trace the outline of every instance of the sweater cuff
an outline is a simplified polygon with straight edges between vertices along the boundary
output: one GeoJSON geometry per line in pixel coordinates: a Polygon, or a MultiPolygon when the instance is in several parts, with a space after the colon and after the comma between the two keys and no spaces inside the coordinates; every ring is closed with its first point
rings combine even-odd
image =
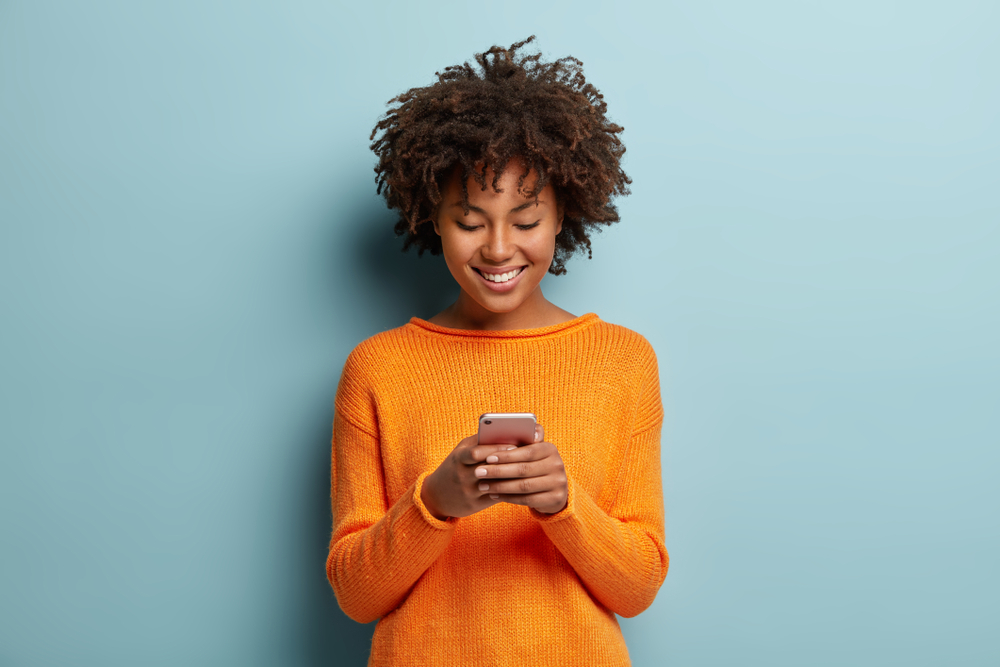
{"type": "Polygon", "coordinates": [[[449,517],[443,521],[435,517],[427,508],[423,502],[421,496],[422,485],[425,479],[430,473],[425,471],[419,475],[414,485],[414,490],[412,496],[412,501],[426,522],[431,526],[438,529],[445,530],[453,528],[457,520],[455,517],[449,517]]]}
{"type": "Polygon", "coordinates": [[[575,485],[572,478],[568,476],[567,485],[568,492],[566,506],[561,510],[555,513],[549,514],[540,512],[533,508],[529,508],[530,514],[541,523],[551,523],[558,522],[573,516],[576,514],[576,507],[575,498],[576,496],[575,485]]]}

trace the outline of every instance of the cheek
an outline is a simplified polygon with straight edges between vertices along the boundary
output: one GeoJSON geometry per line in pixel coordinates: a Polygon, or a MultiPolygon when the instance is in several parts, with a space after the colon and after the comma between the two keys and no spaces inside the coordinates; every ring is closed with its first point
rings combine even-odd
{"type": "Polygon", "coordinates": [[[555,249],[555,235],[546,235],[537,239],[531,246],[529,251],[532,262],[538,265],[543,266],[547,269],[553,258],[555,249]]]}
{"type": "Polygon", "coordinates": [[[454,234],[446,233],[441,236],[442,248],[442,253],[446,263],[454,275],[456,271],[464,274],[463,267],[470,260],[473,251],[467,239],[464,239],[454,234]]]}

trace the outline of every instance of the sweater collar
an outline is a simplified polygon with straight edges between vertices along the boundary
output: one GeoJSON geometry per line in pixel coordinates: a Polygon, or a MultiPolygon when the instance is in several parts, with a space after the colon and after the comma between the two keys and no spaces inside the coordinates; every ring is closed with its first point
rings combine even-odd
{"type": "Polygon", "coordinates": [[[457,329],[440,326],[420,318],[412,317],[408,325],[439,336],[479,339],[496,339],[515,340],[534,339],[560,335],[570,333],[590,326],[599,321],[599,317],[593,313],[588,313],[567,321],[541,328],[508,330],[477,330],[457,329]]]}

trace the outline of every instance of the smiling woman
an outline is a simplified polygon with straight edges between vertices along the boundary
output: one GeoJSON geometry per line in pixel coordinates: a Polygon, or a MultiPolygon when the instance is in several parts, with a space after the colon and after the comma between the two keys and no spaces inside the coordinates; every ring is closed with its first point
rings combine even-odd
{"type": "Polygon", "coordinates": [[[589,230],[619,220],[611,198],[626,193],[629,180],[620,167],[622,128],[608,121],[602,95],[583,77],[579,61],[568,57],[552,63],[518,53],[525,42],[477,55],[478,69],[467,64],[446,69],[435,84],[404,93],[373,133],[379,189],[401,216],[395,229],[420,251],[442,255],[461,292],[455,303],[428,320],[418,319],[359,343],[347,360],[337,393],[332,452],[333,531],[326,571],[343,611],[361,623],[377,619],[369,665],[550,665],[595,667],[629,665],[629,655],[615,615],[634,616],[650,606],[667,572],[659,450],[662,412],[656,356],[643,336],[589,314],[575,316],[545,299],[540,284],[546,273],[565,274],[565,261],[574,251],[590,248],[589,230]],[[533,443],[481,444],[471,429],[481,413],[533,413],[538,419],[533,443]]]}
{"type": "Polygon", "coordinates": [[[553,185],[546,185],[536,197],[527,196],[539,178],[537,172],[525,168],[523,160],[515,157],[499,179],[490,167],[486,169],[487,179],[498,184],[497,189],[466,189],[469,194],[467,204],[462,199],[463,190],[460,171],[454,168],[443,189],[442,206],[433,221],[434,231],[440,236],[443,255],[450,271],[462,289],[454,305],[429,320],[436,324],[461,329],[518,329],[552,325],[571,319],[573,315],[549,302],[541,295],[540,282],[552,264],[557,235],[562,231],[563,207],[557,202],[553,185]],[[523,189],[518,186],[519,174],[527,173],[523,189]]]}

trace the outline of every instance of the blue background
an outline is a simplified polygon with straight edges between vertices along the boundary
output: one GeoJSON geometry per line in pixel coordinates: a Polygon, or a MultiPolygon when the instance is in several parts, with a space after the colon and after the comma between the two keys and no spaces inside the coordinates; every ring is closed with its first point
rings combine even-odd
{"type": "Polygon", "coordinates": [[[670,573],[653,607],[622,624],[636,665],[1000,665],[998,630],[1000,331],[1000,4],[985,1],[691,2],[349,2],[7,2],[0,10],[0,665],[363,665],[372,629],[341,614],[322,569],[329,535],[328,464],[332,400],[344,358],[362,338],[442,308],[456,293],[440,260],[399,254],[390,215],[375,194],[368,134],[389,98],[496,43],[509,44],[534,32],[546,57],[578,56],[624,131],[634,195],[620,203],[623,222],[596,237],[593,260],[571,260],[569,276],[545,279],[546,296],[577,314],[590,311],[644,333],[659,353],[666,415],[663,454],[670,573]]]}

